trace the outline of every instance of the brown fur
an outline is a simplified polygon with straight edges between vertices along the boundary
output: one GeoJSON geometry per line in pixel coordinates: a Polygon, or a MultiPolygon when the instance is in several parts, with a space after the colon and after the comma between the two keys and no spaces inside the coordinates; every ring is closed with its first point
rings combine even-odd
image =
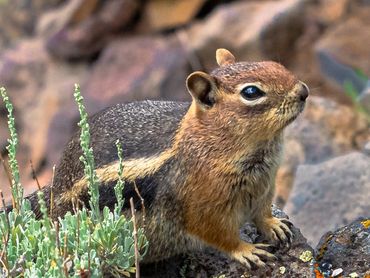
{"type": "Polygon", "coordinates": [[[282,129],[297,116],[303,107],[296,95],[302,86],[296,78],[281,65],[271,62],[266,62],[251,64],[239,63],[233,64],[233,57],[228,51],[217,51],[217,62],[221,67],[213,72],[207,79],[215,83],[207,87],[203,85],[199,87],[192,83],[189,89],[194,99],[192,106],[186,116],[178,135],[181,147],[194,157],[184,157],[187,163],[196,165],[179,193],[184,204],[184,218],[186,231],[214,247],[228,253],[236,258],[235,253],[242,252],[242,257],[252,261],[258,265],[262,265],[261,261],[253,261],[250,246],[244,249],[245,244],[239,238],[239,228],[247,220],[254,221],[266,236],[276,240],[276,235],[289,234],[289,229],[271,215],[271,205],[274,188],[274,181],[278,164],[280,148],[282,141],[282,129]],[[268,95],[268,100],[257,107],[246,108],[240,101],[237,89],[239,84],[258,83],[268,95]],[[207,92],[212,95],[214,109],[200,107],[198,96],[204,97],[204,92],[192,92],[206,88],[210,90],[215,87],[212,92],[207,92]],[[239,163],[250,157],[250,166],[258,166],[259,161],[265,161],[267,169],[258,169],[245,172],[239,163]],[[285,113],[287,109],[291,109],[292,115],[285,113]],[[266,146],[258,151],[262,144],[266,146]]]}

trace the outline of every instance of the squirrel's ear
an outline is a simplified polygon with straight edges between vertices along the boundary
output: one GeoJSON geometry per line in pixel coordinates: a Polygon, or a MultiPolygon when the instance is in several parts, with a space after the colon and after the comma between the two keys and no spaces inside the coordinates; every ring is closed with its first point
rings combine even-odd
{"type": "Polygon", "coordinates": [[[212,106],[215,102],[214,95],[216,87],[215,80],[208,74],[203,72],[197,71],[189,75],[186,81],[186,85],[189,92],[195,101],[203,107],[207,108],[212,106]]]}
{"type": "Polygon", "coordinates": [[[219,66],[222,66],[231,64],[235,63],[235,58],[231,52],[226,49],[222,48],[218,49],[217,48],[216,55],[216,60],[219,66]]]}

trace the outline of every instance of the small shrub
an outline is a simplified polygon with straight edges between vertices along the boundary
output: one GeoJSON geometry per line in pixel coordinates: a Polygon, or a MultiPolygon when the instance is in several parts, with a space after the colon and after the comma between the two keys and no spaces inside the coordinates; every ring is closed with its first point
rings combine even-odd
{"type": "MultiPolygon", "coordinates": [[[[69,212],[57,221],[53,222],[48,215],[47,208],[42,191],[38,192],[39,203],[43,218],[37,219],[31,210],[29,201],[23,198],[23,189],[20,184],[18,166],[15,158],[18,140],[15,128],[15,121],[12,113],[13,108],[3,87],[0,92],[8,112],[8,124],[10,132],[8,151],[12,180],[11,184],[13,205],[14,209],[8,213],[4,210],[0,214],[0,275],[8,277],[100,277],[107,274],[117,277],[135,272],[134,231],[133,221],[127,219],[122,213],[123,199],[122,192],[124,184],[122,177],[123,170],[122,157],[122,150],[118,141],[117,148],[120,161],[119,174],[120,178],[115,188],[115,193],[118,201],[113,211],[106,207],[100,212],[99,207],[99,182],[95,172],[93,151],[90,145],[90,138],[88,121],[79,87],[76,85],[74,95],[78,106],[81,118],[79,125],[81,129],[80,141],[83,152],[81,160],[84,165],[85,173],[89,180],[90,210],[83,208],[74,214],[69,212]]],[[[140,256],[144,256],[148,244],[144,236],[142,229],[138,229],[137,238],[138,242],[137,246],[140,251],[140,256]]]]}

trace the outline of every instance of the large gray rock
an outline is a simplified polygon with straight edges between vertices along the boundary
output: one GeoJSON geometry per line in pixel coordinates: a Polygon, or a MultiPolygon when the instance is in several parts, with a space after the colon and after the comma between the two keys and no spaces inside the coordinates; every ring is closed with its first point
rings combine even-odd
{"type": "Polygon", "coordinates": [[[358,98],[358,100],[362,107],[364,108],[366,114],[370,122],[370,78],[367,82],[365,89],[362,91],[358,98]]]}
{"type": "Polygon", "coordinates": [[[320,238],[326,231],[335,229],[339,227],[347,224],[355,220],[359,217],[370,217],[370,157],[362,153],[355,152],[347,155],[341,156],[316,165],[304,165],[299,167],[297,173],[293,190],[286,206],[286,210],[292,221],[296,226],[300,227],[303,233],[311,243],[317,243],[320,238]]]}
{"type": "Polygon", "coordinates": [[[342,227],[335,231],[326,233],[321,239],[320,242],[316,248],[315,262],[314,264],[316,273],[320,273],[325,277],[352,277],[362,277],[366,278],[370,277],[370,218],[361,218],[344,227],[342,227]],[[334,274],[338,272],[338,276],[334,274]]]}
{"type": "Polygon", "coordinates": [[[318,163],[349,152],[353,150],[357,150],[362,149],[366,142],[370,140],[370,125],[363,115],[359,113],[351,107],[346,105],[342,105],[328,99],[310,96],[307,100],[305,109],[301,116],[288,127],[285,132],[285,148],[282,163],[277,175],[276,203],[282,208],[289,196],[294,180],[297,167],[302,164],[309,164],[318,163]]]}
{"type": "MultiPolygon", "coordinates": [[[[265,269],[258,269],[249,271],[239,263],[229,258],[225,255],[213,249],[209,248],[202,252],[192,252],[154,264],[147,265],[142,267],[141,277],[146,278],[181,278],[185,277],[194,278],[224,277],[230,278],[251,277],[249,278],[266,277],[311,277],[310,262],[301,259],[304,252],[313,254],[312,248],[307,244],[306,240],[297,228],[293,227],[294,238],[290,249],[276,248],[273,252],[279,259],[265,269]]],[[[241,230],[241,237],[248,242],[258,242],[262,240],[257,233],[254,225],[246,224],[241,230]]],[[[279,209],[274,206],[273,213],[276,217],[283,218],[288,217],[279,209]]]]}

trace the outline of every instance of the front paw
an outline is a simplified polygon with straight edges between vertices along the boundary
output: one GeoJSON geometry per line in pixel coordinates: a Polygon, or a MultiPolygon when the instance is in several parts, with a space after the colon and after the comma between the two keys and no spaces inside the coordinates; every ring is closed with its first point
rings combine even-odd
{"type": "Polygon", "coordinates": [[[274,244],[279,245],[284,245],[289,246],[291,243],[293,238],[293,234],[290,229],[291,225],[292,226],[291,222],[286,219],[279,219],[275,217],[269,217],[271,218],[266,218],[262,221],[256,224],[258,229],[267,240],[274,244]]]}
{"type": "Polygon", "coordinates": [[[262,267],[262,268],[266,267],[266,263],[264,261],[276,260],[276,257],[272,254],[265,250],[270,247],[270,245],[264,244],[254,244],[243,242],[241,242],[238,248],[230,254],[232,258],[236,259],[238,261],[249,269],[251,269],[252,265],[250,264],[252,264],[258,267],[262,267]]]}

